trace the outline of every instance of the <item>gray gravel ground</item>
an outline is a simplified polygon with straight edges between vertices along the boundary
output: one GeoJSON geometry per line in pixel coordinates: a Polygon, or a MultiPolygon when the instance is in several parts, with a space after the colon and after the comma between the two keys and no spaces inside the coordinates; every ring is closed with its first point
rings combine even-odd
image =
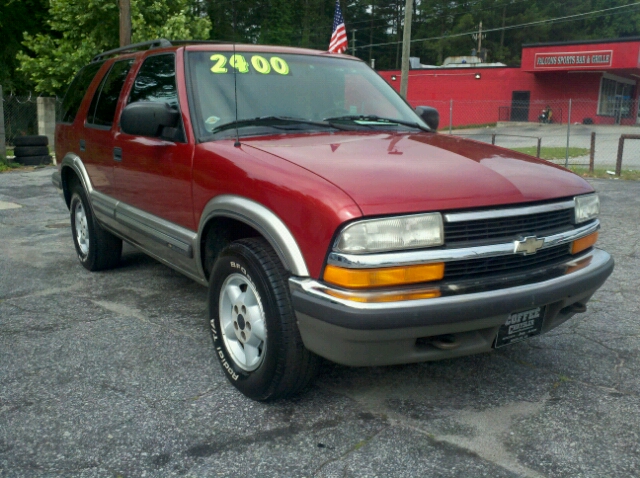
{"type": "Polygon", "coordinates": [[[594,181],[603,201],[601,245],[616,257],[616,270],[591,303],[587,313],[574,318],[550,334],[488,354],[435,363],[362,369],[326,364],[318,380],[306,396],[265,405],[245,399],[230,386],[213,356],[205,318],[206,289],[128,247],[119,269],[91,274],[80,266],[73,250],[67,209],[50,184],[52,167],[35,171],[0,174],[0,477],[214,477],[219,476],[284,477],[420,476],[431,477],[640,477],[640,295],[640,182],[594,181]]]}

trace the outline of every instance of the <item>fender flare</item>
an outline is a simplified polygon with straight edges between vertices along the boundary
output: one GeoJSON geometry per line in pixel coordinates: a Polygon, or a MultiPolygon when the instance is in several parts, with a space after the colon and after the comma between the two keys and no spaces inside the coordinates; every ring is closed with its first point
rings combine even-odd
{"type": "MultiPolygon", "coordinates": [[[[207,203],[202,212],[198,230],[198,237],[201,238],[209,221],[216,217],[225,217],[235,219],[248,225],[260,232],[273,248],[287,270],[296,276],[305,277],[309,276],[308,268],[296,240],[286,225],[274,212],[257,202],[237,195],[221,195],[212,199],[207,203]]],[[[201,257],[200,241],[196,243],[196,257],[201,257]]],[[[205,276],[202,261],[198,261],[201,274],[205,276]]]]}
{"type": "MultiPolygon", "coordinates": [[[[65,168],[69,168],[73,170],[76,175],[80,180],[83,187],[86,192],[88,197],[90,197],[93,187],[85,167],[80,157],[73,153],[67,153],[61,162],[60,171],[60,179],[62,188],[65,193],[68,191],[68,186],[64,181],[64,177],[63,172],[65,168]]],[[[92,208],[91,201],[89,202],[92,208]]],[[[65,195],[65,201],[66,199],[66,193],[65,195]]]]}

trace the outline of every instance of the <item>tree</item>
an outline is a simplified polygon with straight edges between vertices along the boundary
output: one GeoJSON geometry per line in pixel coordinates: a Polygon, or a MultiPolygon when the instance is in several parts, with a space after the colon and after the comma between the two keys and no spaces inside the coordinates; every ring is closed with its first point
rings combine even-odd
{"type": "MultiPolygon", "coordinates": [[[[50,33],[25,34],[24,45],[29,49],[31,54],[20,52],[17,56],[20,63],[20,70],[31,80],[37,92],[54,95],[62,93],[77,71],[89,62],[92,57],[100,52],[118,47],[119,10],[116,2],[108,0],[49,0],[50,5],[47,23],[50,33]]],[[[208,39],[210,26],[208,18],[196,17],[190,12],[188,0],[131,0],[132,30],[132,42],[138,42],[158,38],[181,39],[208,39]]]]}
{"type": "Polygon", "coordinates": [[[2,41],[0,45],[0,83],[3,87],[3,92],[26,93],[29,89],[29,85],[25,78],[15,73],[18,66],[16,58],[17,53],[25,48],[21,44],[23,32],[34,33],[40,31],[48,31],[46,24],[46,0],[0,0],[0,37],[2,41]]]}

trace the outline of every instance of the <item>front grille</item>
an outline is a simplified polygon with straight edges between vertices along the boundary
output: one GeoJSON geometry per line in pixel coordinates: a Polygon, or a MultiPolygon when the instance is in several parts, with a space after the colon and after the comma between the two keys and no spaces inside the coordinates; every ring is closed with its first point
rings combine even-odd
{"type": "Polygon", "coordinates": [[[458,222],[444,223],[445,242],[447,246],[463,247],[467,245],[478,245],[490,243],[509,242],[524,236],[534,235],[538,237],[542,237],[570,230],[574,228],[572,221],[574,213],[574,209],[563,209],[565,210],[552,211],[521,216],[473,220],[458,222]]]}
{"type": "Polygon", "coordinates": [[[550,266],[568,260],[571,256],[568,243],[559,246],[543,249],[534,254],[528,255],[510,255],[479,259],[466,260],[449,262],[445,264],[445,269],[444,280],[466,280],[529,271],[550,266]]]}

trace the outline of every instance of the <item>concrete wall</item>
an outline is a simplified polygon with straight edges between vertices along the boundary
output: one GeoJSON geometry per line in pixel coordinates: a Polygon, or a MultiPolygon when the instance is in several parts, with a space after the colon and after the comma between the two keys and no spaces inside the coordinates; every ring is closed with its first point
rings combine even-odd
{"type": "Polygon", "coordinates": [[[44,135],[48,137],[49,145],[53,148],[55,140],[55,125],[56,113],[55,115],[56,102],[55,98],[41,97],[37,97],[37,104],[38,128],[38,135],[44,135]]]}

